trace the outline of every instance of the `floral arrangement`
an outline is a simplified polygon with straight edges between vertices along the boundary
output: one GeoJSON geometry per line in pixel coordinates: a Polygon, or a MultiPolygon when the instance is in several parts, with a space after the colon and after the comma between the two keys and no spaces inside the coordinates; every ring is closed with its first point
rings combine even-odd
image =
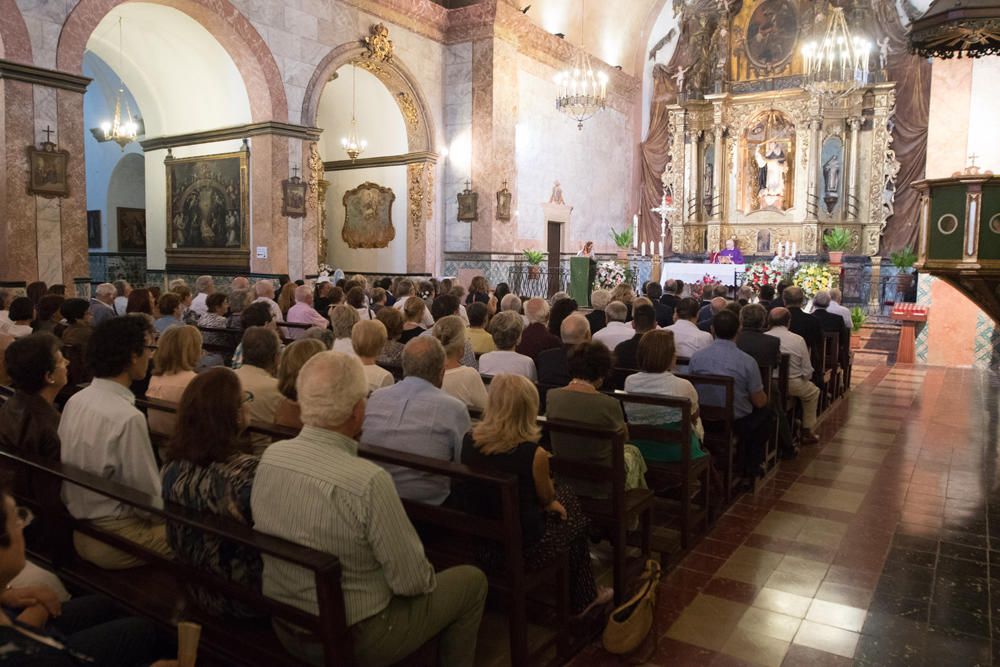
{"type": "Polygon", "coordinates": [[[612,289],[617,286],[626,282],[627,278],[626,268],[614,261],[602,261],[597,264],[595,279],[595,287],[599,289],[612,289]]]}
{"type": "Polygon", "coordinates": [[[701,280],[695,282],[690,285],[690,296],[700,301],[706,287],[710,286],[721,285],[722,282],[710,274],[705,274],[701,280]]]}
{"type": "Polygon", "coordinates": [[[793,255],[784,255],[778,254],[770,261],[770,267],[772,270],[780,272],[784,276],[790,276],[800,267],[799,263],[793,255]]]}
{"type": "Polygon", "coordinates": [[[793,280],[793,284],[803,289],[806,296],[811,299],[818,291],[832,289],[839,275],[833,271],[826,265],[812,264],[803,264],[795,274],[793,280]]]}
{"type": "Polygon", "coordinates": [[[327,274],[325,275],[330,276],[334,273],[335,269],[328,264],[324,263],[320,263],[318,266],[318,274],[320,275],[327,274]]]}
{"type": "Polygon", "coordinates": [[[780,269],[775,267],[771,264],[763,262],[757,262],[748,267],[744,280],[744,284],[748,285],[758,292],[763,285],[770,285],[776,287],[785,274],[780,269]]]}

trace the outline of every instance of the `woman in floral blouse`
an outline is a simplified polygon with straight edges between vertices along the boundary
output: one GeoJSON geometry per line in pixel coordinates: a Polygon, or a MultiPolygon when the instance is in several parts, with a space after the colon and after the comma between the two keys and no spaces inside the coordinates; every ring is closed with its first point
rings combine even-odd
{"type": "MultiPolygon", "coordinates": [[[[179,404],[175,432],[167,448],[168,463],[161,472],[164,500],[181,504],[193,510],[229,517],[252,525],[250,499],[252,485],[259,461],[258,457],[246,453],[249,443],[241,436],[250,418],[245,406],[252,396],[243,392],[238,376],[228,368],[216,367],[198,375],[186,388],[179,404]]],[[[211,570],[253,590],[260,590],[262,565],[259,553],[253,549],[213,538],[186,526],[167,523],[168,541],[177,557],[199,568],[211,570]]],[[[212,613],[239,616],[255,615],[238,603],[191,586],[190,594],[204,608],[212,613]]]]}

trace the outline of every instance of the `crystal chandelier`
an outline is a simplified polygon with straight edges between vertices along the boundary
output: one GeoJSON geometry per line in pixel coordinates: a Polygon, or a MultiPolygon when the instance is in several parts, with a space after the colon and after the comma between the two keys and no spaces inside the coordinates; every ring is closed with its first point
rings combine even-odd
{"type": "MultiPolygon", "coordinates": [[[[608,75],[603,71],[595,72],[592,67],[590,57],[582,46],[576,50],[571,67],[556,75],[555,80],[558,90],[556,104],[556,108],[576,120],[579,131],[583,129],[583,122],[594,116],[597,112],[606,108],[608,75]]],[[[581,35],[584,35],[584,23],[585,3],[584,10],[581,14],[581,35]]]]}
{"type": "Polygon", "coordinates": [[[358,138],[356,118],[356,65],[352,65],[352,114],[350,135],[342,138],[341,143],[343,148],[353,163],[365,150],[367,146],[367,141],[363,139],[358,138]]]}
{"type": "Polygon", "coordinates": [[[805,88],[815,95],[833,98],[844,96],[855,90],[868,84],[871,43],[863,37],[852,35],[847,25],[842,7],[832,7],[823,36],[819,41],[811,41],[803,46],[802,51],[806,74],[805,88]]]}
{"type": "Polygon", "coordinates": [[[127,100],[124,95],[124,84],[121,77],[122,67],[122,20],[120,16],[118,21],[119,33],[119,68],[120,84],[116,100],[113,118],[111,122],[105,121],[100,125],[104,141],[115,141],[123,151],[128,144],[135,140],[138,134],[138,125],[134,120],[127,100]],[[125,110],[125,118],[122,117],[122,105],[125,110]]]}

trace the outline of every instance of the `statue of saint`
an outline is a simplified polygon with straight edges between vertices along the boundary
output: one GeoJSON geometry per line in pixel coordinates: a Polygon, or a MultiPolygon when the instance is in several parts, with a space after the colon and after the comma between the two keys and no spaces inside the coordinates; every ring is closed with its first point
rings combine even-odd
{"type": "Polygon", "coordinates": [[[762,201],[762,205],[782,207],[785,194],[785,175],[788,169],[785,153],[781,145],[774,142],[767,142],[766,154],[762,149],[764,144],[759,144],[754,155],[755,161],[759,169],[758,174],[758,194],[762,201]]]}
{"type": "Polygon", "coordinates": [[[833,154],[822,167],[823,172],[825,192],[830,194],[834,194],[838,193],[840,188],[841,168],[840,160],[838,154],[833,154]]]}
{"type": "Polygon", "coordinates": [[[558,180],[554,184],[550,198],[550,203],[562,205],[565,205],[565,203],[560,183],[558,180]]]}

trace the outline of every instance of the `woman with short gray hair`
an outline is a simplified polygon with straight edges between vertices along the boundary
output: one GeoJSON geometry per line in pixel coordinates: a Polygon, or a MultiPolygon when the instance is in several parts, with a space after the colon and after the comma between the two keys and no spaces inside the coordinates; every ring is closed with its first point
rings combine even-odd
{"type": "Polygon", "coordinates": [[[500,313],[493,318],[488,329],[493,338],[497,350],[485,354],[480,358],[479,369],[482,374],[491,375],[502,373],[508,373],[525,376],[533,381],[537,380],[537,373],[534,361],[530,357],[517,353],[514,349],[520,341],[524,326],[521,316],[511,310],[500,313]]]}
{"type": "Polygon", "coordinates": [[[335,341],[331,350],[353,355],[354,351],[351,336],[354,325],[361,321],[356,309],[346,304],[341,304],[331,309],[330,316],[332,327],[335,337],[335,341]]]}
{"type": "Polygon", "coordinates": [[[431,333],[441,342],[445,352],[445,369],[442,390],[460,400],[469,407],[485,410],[488,402],[488,397],[485,385],[478,371],[474,367],[463,366],[461,362],[465,352],[466,328],[459,316],[447,316],[437,321],[431,333]]]}

